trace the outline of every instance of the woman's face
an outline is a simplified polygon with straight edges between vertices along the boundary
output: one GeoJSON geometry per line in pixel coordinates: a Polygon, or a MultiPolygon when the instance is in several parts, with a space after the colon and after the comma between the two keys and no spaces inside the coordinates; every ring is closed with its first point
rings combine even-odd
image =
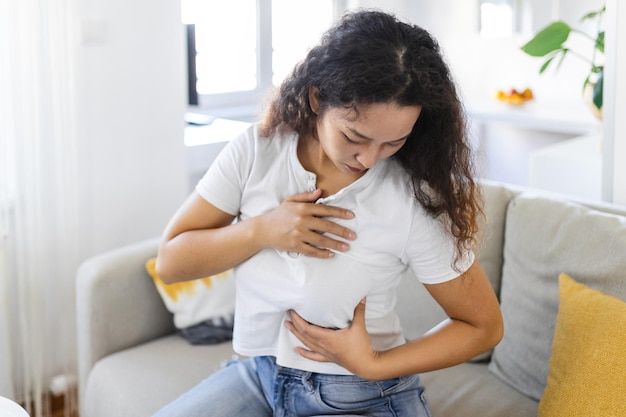
{"type": "MultiPolygon", "coordinates": [[[[341,108],[331,108],[327,110],[318,118],[317,131],[320,145],[326,155],[338,169],[346,173],[360,174],[372,167],[379,161],[393,155],[404,145],[418,118],[421,110],[421,106],[403,106],[393,103],[377,103],[358,106],[358,110],[341,108]]],[[[316,110],[315,100],[311,100],[312,108],[316,110]]]]}

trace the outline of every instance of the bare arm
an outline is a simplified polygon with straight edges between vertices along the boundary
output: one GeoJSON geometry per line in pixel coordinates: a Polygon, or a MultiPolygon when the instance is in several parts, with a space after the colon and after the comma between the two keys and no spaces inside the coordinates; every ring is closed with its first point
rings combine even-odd
{"type": "Polygon", "coordinates": [[[346,251],[350,249],[348,244],[321,234],[327,232],[351,240],[355,238],[354,233],[350,230],[324,218],[331,217],[348,219],[354,216],[352,212],[340,208],[312,203],[321,196],[321,189],[310,193],[298,194],[287,199],[275,209],[265,214],[239,222],[233,223],[234,216],[224,212],[209,203],[195,192],[188,198],[174,216],[166,228],[160,244],[157,259],[157,271],[163,280],[168,283],[194,279],[222,272],[244,261],[263,249],[272,248],[301,253],[312,257],[328,258],[334,255],[331,250],[346,251]]]}
{"type": "Polygon", "coordinates": [[[398,347],[382,352],[373,350],[366,330],[364,317],[365,305],[362,303],[356,307],[354,320],[349,327],[341,330],[328,330],[309,324],[294,312],[290,313],[291,321],[286,324],[290,329],[310,350],[297,348],[299,353],[306,358],[319,361],[333,361],[365,379],[377,380],[390,378],[408,374],[426,372],[451,366],[464,362],[493,347],[499,342],[503,334],[503,322],[497,298],[483,270],[477,261],[463,275],[449,282],[433,285],[425,285],[429,292],[442,307],[449,318],[423,336],[398,347]]]}

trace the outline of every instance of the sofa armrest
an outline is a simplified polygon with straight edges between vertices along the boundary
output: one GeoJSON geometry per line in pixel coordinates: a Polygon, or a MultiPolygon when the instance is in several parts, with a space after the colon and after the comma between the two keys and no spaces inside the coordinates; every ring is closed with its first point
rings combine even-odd
{"type": "Polygon", "coordinates": [[[80,266],[77,273],[76,292],[79,382],[81,391],[85,386],[90,370],[98,360],[108,355],[171,333],[175,330],[172,318],[161,299],[152,280],[145,270],[145,263],[150,257],[157,256],[158,240],[154,239],[123,247],[85,260],[80,266]]]}

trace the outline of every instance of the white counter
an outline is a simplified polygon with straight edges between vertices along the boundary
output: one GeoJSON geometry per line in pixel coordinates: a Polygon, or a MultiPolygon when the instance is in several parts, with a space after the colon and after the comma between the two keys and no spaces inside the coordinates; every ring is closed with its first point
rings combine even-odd
{"type": "Polygon", "coordinates": [[[215,118],[210,124],[204,125],[189,125],[185,128],[184,137],[190,181],[190,185],[193,189],[198,181],[206,171],[216,157],[226,144],[237,136],[250,126],[250,123],[226,119],[215,118]]]}

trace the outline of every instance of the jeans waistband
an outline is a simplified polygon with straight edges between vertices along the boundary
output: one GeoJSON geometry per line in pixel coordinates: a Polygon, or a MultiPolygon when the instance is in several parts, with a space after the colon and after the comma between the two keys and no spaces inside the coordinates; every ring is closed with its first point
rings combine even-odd
{"type": "Polygon", "coordinates": [[[307,380],[310,379],[321,381],[325,380],[339,382],[372,382],[354,375],[348,375],[326,374],[319,373],[287,367],[284,367],[276,364],[276,358],[272,356],[261,356],[254,359],[257,361],[267,361],[271,363],[278,375],[287,375],[307,380]]]}

